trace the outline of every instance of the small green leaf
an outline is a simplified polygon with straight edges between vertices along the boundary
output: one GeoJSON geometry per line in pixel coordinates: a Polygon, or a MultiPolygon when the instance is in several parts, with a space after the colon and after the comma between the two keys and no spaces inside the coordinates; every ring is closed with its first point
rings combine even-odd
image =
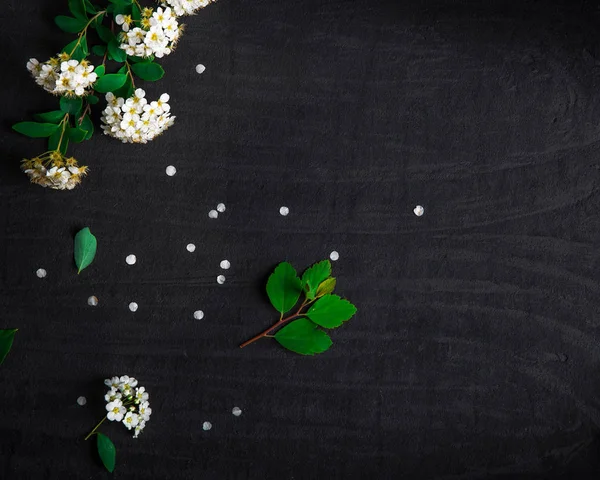
{"type": "Polygon", "coordinates": [[[0,365],[1,365],[9,352],[12,346],[15,334],[19,329],[7,329],[5,330],[0,330],[0,365]]]}
{"type": "Polygon", "coordinates": [[[302,285],[306,293],[307,298],[310,300],[314,299],[318,288],[321,283],[331,275],[331,265],[329,260],[324,260],[315,264],[306,270],[302,276],[302,285]]]}
{"type": "Polygon", "coordinates": [[[153,62],[147,63],[144,62],[131,65],[131,68],[135,74],[143,80],[150,81],[155,81],[160,79],[164,76],[165,72],[161,65],[153,62]]]}
{"type": "Polygon", "coordinates": [[[16,131],[24,135],[35,138],[49,137],[58,129],[58,125],[49,123],[25,122],[21,122],[16,124],[11,127],[16,131]]]}
{"type": "MultiPolygon", "coordinates": [[[[92,51],[95,55],[99,56],[103,56],[106,52],[106,46],[104,45],[96,45],[92,47],[92,51]]],[[[97,67],[96,67],[95,71],[99,68],[97,67]]]]}
{"type": "Polygon", "coordinates": [[[116,460],[116,449],[112,441],[105,435],[101,433],[97,433],[97,449],[101,460],[103,464],[108,471],[112,473],[114,471],[116,460]]]}
{"type": "Polygon", "coordinates": [[[84,2],[86,11],[91,14],[93,15],[97,13],[97,10],[92,4],[89,0],[85,0],[84,2]]]}
{"type": "Polygon", "coordinates": [[[333,277],[329,277],[329,278],[323,281],[319,286],[316,293],[316,297],[318,298],[331,293],[334,291],[336,284],[336,279],[333,277]]]}
{"type": "Polygon", "coordinates": [[[98,103],[99,99],[97,96],[94,95],[90,95],[86,97],[88,103],[92,105],[94,105],[98,103]]]}
{"type": "Polygon", "coordinates": [[[68,0],[68,5],[71,12],[76,18],[87,22],[86,7],[83,0],[68,0]]]}
{"type": "Polygon", "coordinates": [[[127,79],[125,83],[122,87],[117,90],[113,92],[115,96],[115,97],[128,98],[132,96],[134,92],[133,84],[129,75],[126,75],[127,79]]]}
{"type": "Polygon", "coordinates": [[[94,89],[98,92],[102,93],[113,92],[118,89],[124,85],[127,79],[127,75],[123,74],[108,74],[99,78],[95,84],[94,89]]]}
{"type": "Polygon", "coordinates": [[[120,62],[125,62],[127,56],[126,51],[120,48],[120,44],[116,38],[113,38],[108,44],[108,51],[111,57],[115,61],[120,62]]]}
{"type": "Polygon", "coordinates": [[[269,278],[266,287],[267,293],[274,308],[283,314],[291,309],[297,302],[302,290],[302,286],[301,281],[298,277],[296,271],[289,262],[284,262],[279,264],[269,278]]]}
{"type": "Polygon", "coordinates": [[[355,306],[350,302],[335,295],[328,294],[322,297],[307,311],[306,315],[315,323],[326,328],[334,328],[338,327],[351,318],[357,311],[355,306]]]}
{"type": "Polygon", "coordinates": [[[137,4],[133,4],[132,7],[132,19],[137,22],[139,22],[141,19],[141,11],[137,4]]]}
{"type": "Polygon", "coordinates": [[[74,258],[79,273],[84,269],[91,264],[95,256],[97,247],[97,241],[95,236],[91,233],[89,228],[85,227],[76,234],[74,241],[74,258]]]}
{"type": "Polygon", "coordinates": [[[114,38],[115,40],[116,38],[114,34],[113,34],[109,28],[103,25],[99,24],[98,23],[95,27],[98,34],[101,40],[107,44],[114,38]]]}
{"type": "Polygon", "coordinates": [[[60,29],[68,33],[78,33],[85,28],[87,21],[67,16],[60,15],[55,18],[55,22],[60,29]]]}
{"type": "Polygon", "coordinates": [[[89,116],[90,115],[85,115],[80,125],[81,129],[85,130],[87,133],[85,139],[88,140],[91,138],[94,132],[94,126],[92,121],[89,116]]]}
{"type": "Polygon", "coordinates": [[[62,136],[62,142],[61,140],[62,128],[58,128],[48,139],[48,151],[58,150],[64,155],[66,155],[67,150],[69,142],[68,138],[66,134],[62,136]],[[58,145],[60,141],[60,146],[58,145]]]}
{"type": "Polygon", "coordinates": [[[60,110],[53,111],[44,113],[35,114],[34,117],[38,120],[45,123],[60,123],[64,117],[65,114],[66,113],[60,110]]]}
{"type": "Polygon", "coordinates": [[[88,133],[89,132],[81,128],[68,128],[67,133],[70,140],[76,143],[80,143],[86,139],[88,133]]]}
{"type": "Polygon", "coordinates": [[[147,57],[129,56],[128,55],[128,60],[130,60],[130,63],[141,63],[139,62],[149,63],[153,61],[154,59],[154,55],[151,55],[147,57]]]}
{"type": "Polygon", "coordinates": [[[60,107],[63,112],[75,115],[79,113],[82,107],[82,99],[79,97],[66,97],[64,96],[60,98],[60,107]]]}
{"type": "Polygon", "coordinates": [[[72,58],[76,60],[80,61],[86,57],[89,53],[87,49],[87,43],[86,34],[81,37],[74,40],[64,47],[62,51],[68,54],[72,58]]]}
{"type": "Polygon", "coordinates": [[[105,73],[105,66],[103,65],[99,65],[94,69],[94,73],[96,73],[97,77],[100,77],[104,75],[105,73]]]}
{"type": "Polygon", "coordinates": [[[326,351],[332,344],[330,337],[324,332],[318,329],[315,324],[308,320],[303,318],[295,321],[284,327],[275,334],[275,339],[285,348],[299,354],[306,355],[312,355],[326,351]]]}

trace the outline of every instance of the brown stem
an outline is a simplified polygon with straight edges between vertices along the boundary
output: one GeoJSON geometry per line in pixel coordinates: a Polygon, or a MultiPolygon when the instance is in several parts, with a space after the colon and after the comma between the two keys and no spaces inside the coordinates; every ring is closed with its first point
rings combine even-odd
{"type": "Polygon", "coordinates": [[[81,126],[80,125],[86,115],[87,114],[91,112],[91,106],[88,102],[81,116],[79,118],[77,122],[77,126],[81,126]]]}

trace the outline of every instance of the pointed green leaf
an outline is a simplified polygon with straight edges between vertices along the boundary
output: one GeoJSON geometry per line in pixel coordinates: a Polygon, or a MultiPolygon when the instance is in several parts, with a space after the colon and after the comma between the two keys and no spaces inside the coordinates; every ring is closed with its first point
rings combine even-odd
{"type": "Polygon", "coordinates": [[[112,59],[118,62],[125,62],[127,55],[125,51],[119,47],[120,43],[115,37],[107,44],[109,54],[112,59]]]}
{"type": "Polygon", "coordinates": [[[15,334],[17,331],[17,329],[7,329],[5,330],[0,330],[0,365],[1,365],[9,352],[12,346],[15,334]]]}
{"type": "Polygon", "coordinates": [[[11,127],[16,131],[24,135],[35,138],[49,137],[58,129],[58,125],[49,123],[25,122],[21,122],[16,124],[11,127]]]}
{"type": "Polygon", "coordinates": [[[330,276],[331,272],[331,265],[328,259],[323,261],[316,263],[305,271],[302,277],[302,285],[306,293],[307,298],[311,300],[315,297],[317,289],[322,282],[330,276]]]}
{"type": "Polygon", "coordinates": [[[99,65],[94,69],[94,73],[96,73],[97,77],[100,77],[104,75],[105,73],[105,66],[103,65],[99,65]]]}
{"type": "Polygon", "coordinates": [[[38,120],[42,122],[49,123],[60,123],[64,117],[65,113],[60,110],[55,110],[57,111],[52,111],[44,113],[35,114],[34,117],[38,120]]]}
{"type": "Polygon", "coordinates": [[[315,324],[303,318],[298,320],[294,321],[277,332],[274,337],[285,348],[299,354],[306,355],[312,355],[326,351],[332,344],[330,337],[324,332],[318,329],[315,324]]]}
{"type": "Polygon", "coordinates": [[[118,89],[124,85],[127,79],[127,75],[123,74],[108,74],[99,78],[95,84],[94,89],[98,92],[102,93],[113,92],[118,89]]]}
{"type": "MultiPolygon", "coordinates": [[[[96,45],[92,47],[92,51],[95,55],[99,56],[103,56],[106,52],[106,46],[104,45],[96,45]]],[[[94,70],[96,71],[98,68],[98,67],[94,70]]]]}
{"type": "Polygon", "coordinates": [[[87,100],[89,104],[94,105],[98,103],[99,99],[97,96],[93,95],[89,95],[88,97],[87,95],[87,100]]]}
{"type": "Polygon", "coordinates": [[[317,298],[333,292],[335,288],[336,284],[336,280],[334,277],[330,277],[324,281],[320,284],[317,290],[316,295],[317,298]]]}
{"type": "Polygon", "coordinates": [[[131,79],[129,75],[126,75],[126,81],[124,85],[120,88],[116,90],[113,92],[115,96],[115,97],[119,97],[127,99],[133,95],[134,91],[133,85],[131,79]]]}
{"type": "Polygon", "coordinates": [[[68,128],[67,131],[68,136],[70,140],[71,141],[75,143],[80,143],[85,140],[88,133],[87,131],[81,128],[68,128]]]}
{"type": "Polygon", "coordinates": [[[112,441],[105,435],[101,433],[97,433],[97,448],[98,452],[103,464],[108,471],[112,473],[114,471],[116,460],[116,449],[112,441]]]}
{"type": "Polygon", "coordinates": [[[66,53],[74,59],[79,61],[86,57],[85,49],[83,44],[85,39],[84,38],[80,39],[78,38],[69,43],[68,45],[63,48],[62,52],[66,53]]]}
{"type": "Polygon", "coordinates": [[[60,29],[68,33],[78,33],[85,28],[87,21],[67,16],[60,15],[55,18],[55,22],[60,29]]]}
{"type": "Polygon", "coordinates": [[[357,311],[355,306],[350,302],[335,295],[328,294],[322,297],[307,311],[306,315],[315,323],[326,328],[335,328],[340,326],[344,322],[350,319],[357,311]]]}
{"type": "Polygon", "coordinates": [[[98,23],[95,27],[98,34],[101,40],[107,44],[114,38],[115,40],[116,38],[114,34],[113,34],[109,28],[103,25],[99,24],[98,23]]]}
{"type": "Polygon", "coordinates": [[[97,13],[97,10],[92,4],[89,0],[86,0],[84,1],[86,12],[93,15],[97,13]]]}
{"type": "Polygon", "coordinates": [[[68,5],[71,12],[76,18],[87,22],[86,8],[83,0],[68,0],[68,5]]]}
{"type": "Polygon", "coordinates": [[[64,96],[60,98],[60,107],[63,112],[75,115],[79,113],[82,107],[82,99],[79,97],[66,97],[64,96]]]}
{"type": "Polygon", "coordinates": [[[92,121],[89,115],[85,115],[79,127],[87,132],[85,139],[88,140],[91,138],[94,132],[94,126],[92,121]]]}
{"type": "Polygon", "coordinates": [[[97,247],[97,240],[88,227],[85,227],[76,234],[74,241],[74,258],[79,273],[84,269],[91,264],[95,256],[97,247]]]}
{"type": "Polygon", "coordinates": [[[293,266],[287,262],[284,262],[279,264],[269,278],[266,287],[267,293],[274,308],[283,314],[291,309],[297,302],[302,290],[302,285],[293,266]]]}
{"type": "Polygon", "coordinates": [[[165,72],[161,65],[153,62],[148,63],[144,62],[131,65],[131,68],[135,74],[143,80],[150,81],[154,81],[158,80],[163,77],[165,72]]]}
{"type": "Polygon", "coordinates": [[[141,19],[141,11],[137,4],[133,4],[132,7],[132,19],[137,22],[139,22],[141,19]]]}

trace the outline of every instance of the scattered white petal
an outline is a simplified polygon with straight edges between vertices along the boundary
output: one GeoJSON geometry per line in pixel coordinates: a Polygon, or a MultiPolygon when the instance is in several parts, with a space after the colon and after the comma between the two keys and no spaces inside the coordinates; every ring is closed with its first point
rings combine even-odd
{"type": "Polygon", "coordinates": [[[191,243],[186,246],[187,251],[191,253],[192,252],[194,252],[196,248],[195,244],[191,243]]]}
{"type": "Polygon", "coordinates": [[[224,284],[226,280],[225,276],[223,275],[219,275],[217,278],[217,283],[222,284],[224,284]]]}
{"type": "Polygon", "coordinates": [[[285,216],[287,216],[289,213],[289,208],[285,206],[282,206],[279,211],[280,215],[285,216]]]}
{"type": "Polygon", "coordinates": [[[231,265],[229,261],[227,260],[222,260],[220,263],[220,268],[225,270],[229,269],[231,265]]]}
{"type": "Polygon", "coordinates": [[[131,254],[126,257],[126,262],[128,265],[132,265],[136,263],[137,259],[135,255],[131,254]]]}
{"type": "Polygon", "coordinates": [[[173,166],[171,165],[166,168],[166,174],[169,176],[174,176],[176,173],[176,168],[173,166]]]}
{"type": "Polygon", "coordinates": [[[232,410],[232,414],[237,417],[239,417],[241,415],[242,411],[239,407],[234,407],[232,410]]]}
{"type": "Polygon", "coordinates": [[[339,258],[339,253],[336,251],[332,251],[330,254],[330,259],[333,261],[337,261],[339,258]]]}
{"type": "Polygon", "coordinates": [[[42,278],[46,277],[47,273],[45,269],[41,268],[36,271],[36,274],[38,278],[42,278]]]}
{"type": "Polygon", "coordinates": [[[219,203],[216,208],[218,212],[222,213],[226,211],[226,207],[225,204],[221,203],[219,203]]]}
{"type": "Polygon", "coordinates": [[[421,216],[424,214],[424,207],[420,205],[417,205],[414,209],[413,211],[415,215],[420,217],[421,216]]]}
{"type": "Polygon", "coordinates": [[[200,74],[202,74],[206,69],[205,65],[199,64],[195,67],[197,73],[200,74]]]}
{"type": "Polygon", "coordinates": [[[201,310],[196,310],[193,315],[195,320],[201,320],[203,317],[204,319],[204,312],[201,310]]]}
{"type": "Polygon", "coordinates": [[[138,310],[138,304],[135,302],[131,302],[129,305],[129,307],[130,311],[135,312],[138,310]]]}
{"type": "Polygon", "coordinates": [[[82,396],[79,396],[77,400],[78,405],[83,406],[87,403],[87,401],[86,397],[82,396]]]}
{"type": "Polygon", "coordinates": [[[87,302],[89,306],[97,306],[98,304],[98,298],[95,296],[90,296],[87,302]]]}
{"type": "Polygon", "coordinates": [[[218,217],[218,213],[217,210],[211,210],[208,214],[209,218],[216,219],[218,217]]]}
{"type": "Polygon", "coordinates": [[[203,424],[203,430],[206,431],[210,430],[212,427],[212,426],[211,422],[205,421],[203,424]]]}

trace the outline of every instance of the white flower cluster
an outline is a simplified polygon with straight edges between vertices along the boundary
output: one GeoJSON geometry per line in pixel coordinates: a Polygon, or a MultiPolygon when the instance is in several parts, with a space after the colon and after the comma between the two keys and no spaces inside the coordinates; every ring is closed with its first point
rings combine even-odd
{"type": "Polygon", "coordinates": [[[149,396],[144,387],[138,387],[138,382],[134,377],[124,376],[119,377],[115,376],[110,379],[106,379],[104,382],[110,389],[105,396],[107,415],[108,421],[113,421],[122,422],[128,430],[134,430],[133,438],[137,438],[149,420],[152,412],[148,402],[149,396]]]}
{"type": "Polygon", "coordinates": [[[81,96],[85,94],[87,89],[97,80],[97,75],[94,71],[94,67],[86,60],[78,61],[70,58],[65,54],[61,54],[57,57],[54,57],[42,64],[35,58],[31,58],[27,64],[27,68],[30,72],[38,85],[42,86],[45,90],[54,94],[70,96],[81,96]]]}
{"type": "Polygon", "coordinates": [[[118,15],[115,18],[117,24],[121,25],[123,32],[121,35],[122,42],[120,48],[126,51],[127,55],[131,56],[144,57],[154,56],[160,58],[171,53],[176,43],[180,36],[182,29],[179,24],[176,15],[172,13],[171,8],[159,8],[154,12],[150,9],[144,9],[142,19],[138,22],[140,26],[130,27],[136,23],[130,16],[118,15]]]}
{"type": "Polygon", "coordinates": [[[177,16],[192,15],[196,13],[196,11],[207,6],[215,0],[163,0],[163,6],[168,6],[172,7],[175,12],[177,16]]]}
{"type": "Polygon", "coordinates": [[[59,190],[71,190],[81,182],[81,178],[86,174],[87,170],[85,166],[79,167],[75,158],[72,157],[68,158],[63,157],[61,153],[57,151],[53,151],[38,157],[22,160],[22,167],[24,171],[28,176],[31,182],[42,186],[48,188],[59,190]]]}
{"type": "Polygon", "coordinates": [[[169,94],[163,93],[157,101],[148,102],[145,98],[145,91],[140,88],[135,91],[134,95],[126,100],[120,97],[116,98],[114,94],[110,92],[105,95],[108,105],[101,116],[102,128],[105,134],[121,140],[124,143],[146,143],[162,133],[174,123],[175,117],[170,116],[169,94]]]}

